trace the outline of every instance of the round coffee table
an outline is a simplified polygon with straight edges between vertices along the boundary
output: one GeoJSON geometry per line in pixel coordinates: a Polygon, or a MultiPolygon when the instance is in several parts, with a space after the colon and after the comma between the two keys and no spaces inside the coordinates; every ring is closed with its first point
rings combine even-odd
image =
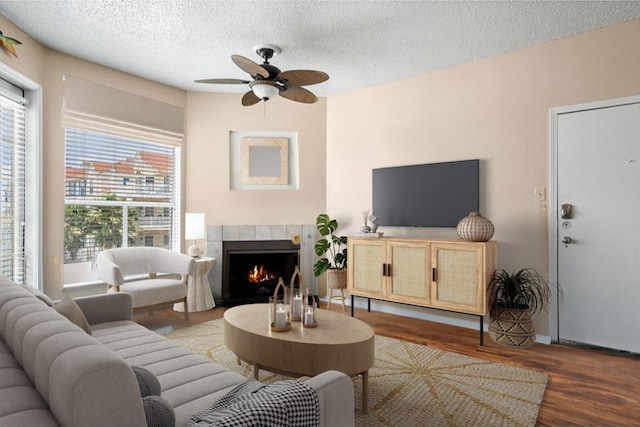
{"type": "Polygon", "coordinates": [[[271,332],[268,323],[268,304],[247,304],[228,309],[224,314],[224,339],[226,346],[240,359],[254,366],[254,376],[257,380],[260,369],[288,376],[313,376],[328,370],[336,370],[351,376],[362,375],[363,412],[368,413],[368,371],[374,364],[374,330],[362,321],[346,315],[325,310],[316,310],[316,317],[318,326],[314,328],[303,328],[299,322],[292,322],[292,330],[285,332],[271,332]]]}

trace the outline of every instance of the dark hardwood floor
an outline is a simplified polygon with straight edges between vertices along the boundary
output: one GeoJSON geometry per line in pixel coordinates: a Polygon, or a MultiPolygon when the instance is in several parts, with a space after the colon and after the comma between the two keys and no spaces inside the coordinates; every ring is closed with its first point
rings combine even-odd
{"type": "MultiPolygon", "coordinates": [[[[544,372],[550,376],[538,418],[538,425],[549,426],[640,426],[640,356],[552,344],[553,345],[536,344],[528,349],[512,349],[499,346],[492,342],[485,332],[484,346],[479,346],[478,331],[469,329],[389,314],[356,310],[355,316],[372,326],[377,334],[405,340],[492,361],[544,372]]],[[[135,315],[134,319],[141,324],[160,333],[222,317],[226,308],[217,308],[205,312],[191,313],[189,322],[185,321],[183,314],[168,308],[156,311],[153,315],[142,313],[135,315]]],[[[343,312],[340,308],[332,303],[332,311],[343,312]]],[[[349,307],[344,314],[349,315],[349,307]]]]}

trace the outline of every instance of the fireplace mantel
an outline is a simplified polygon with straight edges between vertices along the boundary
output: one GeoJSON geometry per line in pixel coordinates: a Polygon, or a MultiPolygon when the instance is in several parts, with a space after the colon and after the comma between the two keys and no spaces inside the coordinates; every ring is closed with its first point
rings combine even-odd
{"type": "MultiPolygon", "coordinates": [[[[281,240],[293,240],[297,235],[300,240],[300,269],[305,285],[309,286],[314,294],[318,294],[317,282],[312,270],[316,259],[314,251],[314,246],[317,239],[317,230],[315,224],[292,225],[207,225],[206,256],[216,257],[216,261],[209,274],[209,280],[215,300],[222,297],[223,241],[258,241],[281,240]]],[[[284,281],[288,283],[288,279],[284,281]]]]}

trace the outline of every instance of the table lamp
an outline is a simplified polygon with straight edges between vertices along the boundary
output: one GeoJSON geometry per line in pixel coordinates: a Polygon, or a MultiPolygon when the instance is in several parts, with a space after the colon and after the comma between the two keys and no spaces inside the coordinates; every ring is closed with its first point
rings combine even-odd
{"type": "Polygon", "coordinates": [[[194,244],[188,247],[187,254],[198,259],[201,255],[202,251],[196,244],[196,240],[205,238],[205,213],[185,213],[185,240],[194,240],[194,244]]]}

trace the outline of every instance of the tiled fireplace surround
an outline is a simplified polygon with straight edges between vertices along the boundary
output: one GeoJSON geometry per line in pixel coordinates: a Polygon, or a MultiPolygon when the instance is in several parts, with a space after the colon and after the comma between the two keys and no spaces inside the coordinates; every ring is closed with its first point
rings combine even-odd
{"type": "MultiPolygon", "coordinates": [[[[223,251],[223,241],[257,241],[280,240],[291,240],[296,236],[300,236],[300,269],[305,285],[310,287],[314,295],[318,295],[318,288],[316,279],[313,274],[313,268],[316,258],[314,251],[314,246],[317,239],[317,232],[315,224],[298,225],[207,225],[207,232],[205,255],[216,258],[214,265],[209,274],[209,280],[215,301],[220,301],[222,293],[223,251]]],[[[284,278],[284,282],[288,285],[290,278],[284,278]]]]}

